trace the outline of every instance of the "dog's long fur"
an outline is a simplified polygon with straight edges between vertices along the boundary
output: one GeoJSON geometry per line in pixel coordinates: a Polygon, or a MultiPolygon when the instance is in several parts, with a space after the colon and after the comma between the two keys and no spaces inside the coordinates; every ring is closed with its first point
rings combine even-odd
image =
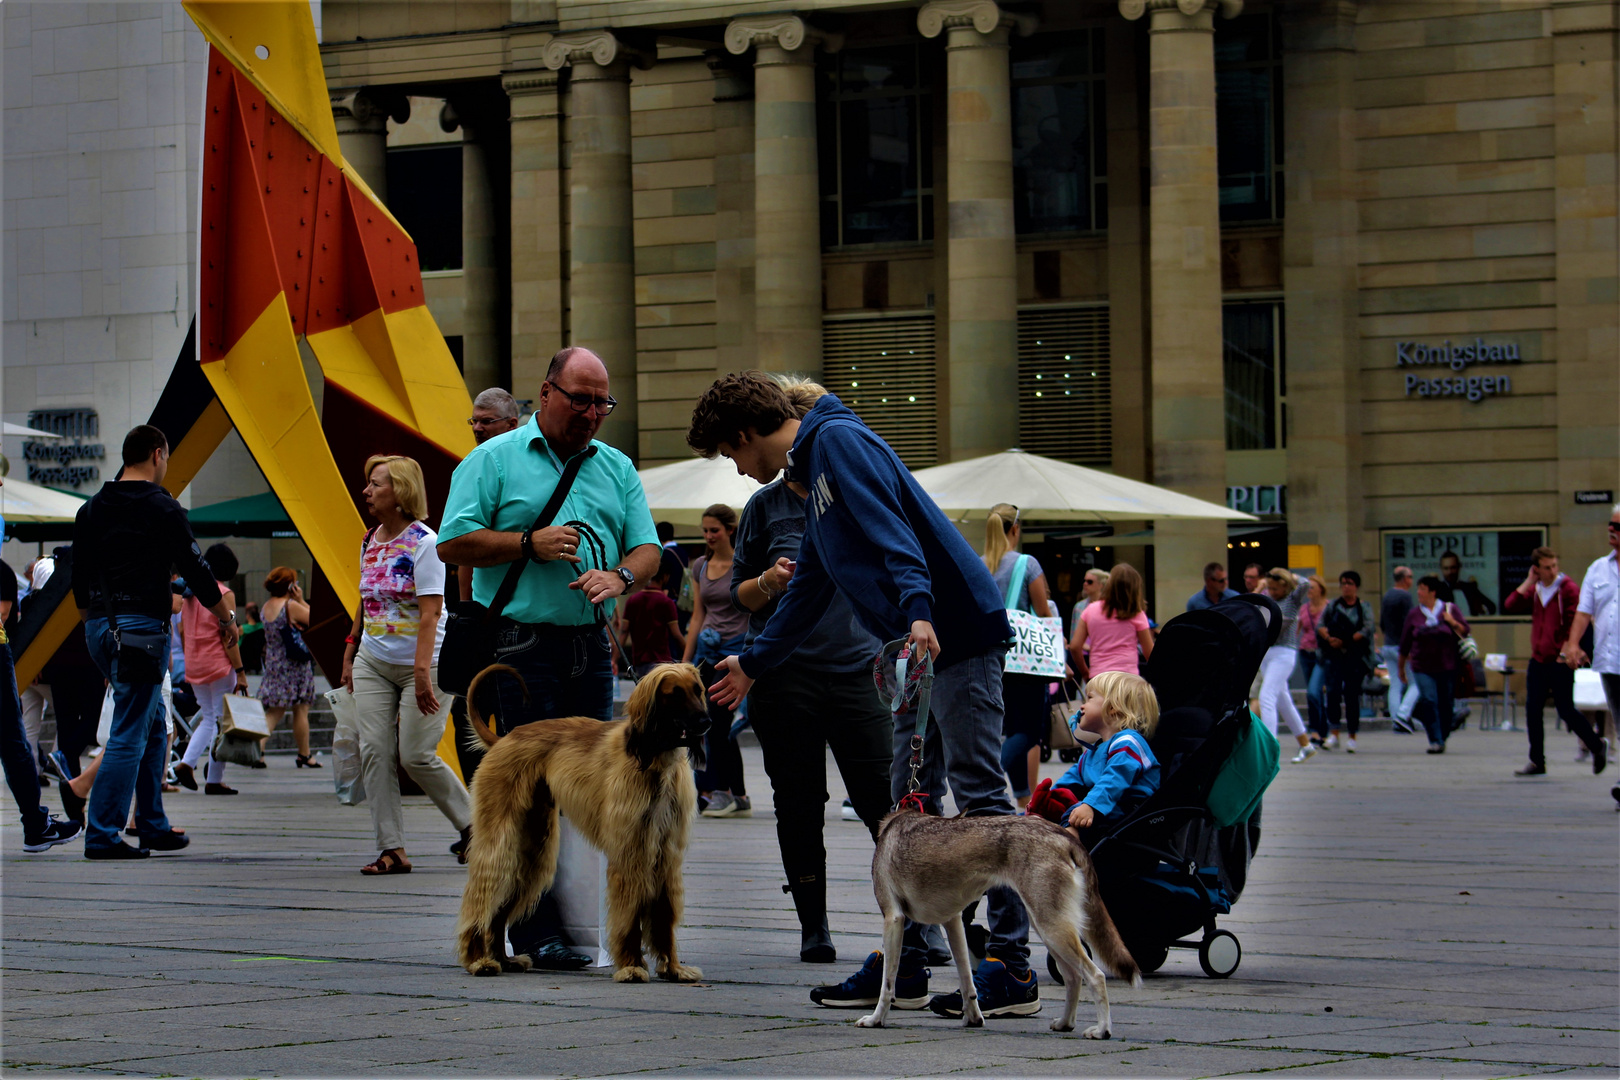
{"type": "Polygon", "coordinates": [[[944,926],[957,967],[963,1000],[963,1027],[983,1025],[960,912],[993,886],[1011,886],[1021,896],[1031,920],[1063,974],[1067,995],[1064,1014],[1050,1025],[1053,1031],[1073,1030],[1082,977],[1098,1003],[1098,1024],[1082,1032],[1087,1038],[1109,1038],[1111,1020],[1104,975],[1082,948],[1082,941],[1117,975],[1140,987],[1139,971],[1101,900],[1088,854],[1075,838],[1060,827],[1037,817],[1002,816],[942,819],[906,809],[890,813],[881,824],[873,860],[874,891],[885,921],[883,983],[876,1011],[856,1022],[863,1027],[882,1027],[895,996],[905,918],[944,926]]]}
{"type": "Polygon", "coordinates": [[[708,727],[704,690],[696,668],[671,663],[654,669],[640,682],[627,703],[628,720],[608,723],[585,717],[560,718],[522,725],[501,738],[490,731],[477,707],[479,687],[486,677],[520,678],[511,668],[496,664],[480,673],[468,688],[468,718],[479,739],[490,747],[472,784],[473,824],[466,883],[457,930],[460,963],[475,976],[529,970],[529,958],[506,955],[506,924],[531,912],[556,877],[559,809],[590,842],[608,856],[608,937],[616,982],[647,982],[644,948],[655,954],[659,977],[674,981],[696,981],[703,972],[678,960],[674,933],[683,911],[682,865],[697,800],[687,750],[708,727]]]}

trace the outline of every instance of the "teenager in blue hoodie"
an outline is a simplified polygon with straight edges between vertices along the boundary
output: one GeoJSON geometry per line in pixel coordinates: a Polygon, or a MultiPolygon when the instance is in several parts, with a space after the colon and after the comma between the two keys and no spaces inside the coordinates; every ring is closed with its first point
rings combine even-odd
{"type": "MultiPolygon", "coordinates": [[[[717,380],[696,405],[687,441],[706,458],[724,454],[746,476],[767,484],[783,470],[808,489],[805,530],[787,589],[765,628],[743,653],[721,662],[726,676],[711,689],[711,698],[727,707],[742,699],[760,673],[781,663],[812,633],[837,592],[844,594],[859,621],[883,642],[905,637],[935,658],[936,676],[919,780],[934,814],[947,781],[962,814],[1010,815],[1015,813],[1000,766],[1003,661],[1010,633],[1000,592],[980,559],[888,446],[833,395],[827,394],[800,420],[778,382],[762,372],[741,372],[717,380]]],[[[986,960],[974,972],[980,1007],[986,1016],[1029,1015],[1040,1011],[1037,981],[1028,964],[1028,916],[1013,889],[999,888],[989,892],[990,937],[986,960]]],[[[894,1006],[901,1008],[929,1007],[943,1016],[961,1016],[959,992],[928,998],[924,928],[908,921],[894,1006]]],[[[861,970],[841,984],[814,988],[811,1001],[830,1007],[864,1008],[877,1004],[882,974],[881,955],[873,952],[861,970]]],[[[891,781],[893,798],[906,794],[911,726],[896,725],[891,781]]]]}

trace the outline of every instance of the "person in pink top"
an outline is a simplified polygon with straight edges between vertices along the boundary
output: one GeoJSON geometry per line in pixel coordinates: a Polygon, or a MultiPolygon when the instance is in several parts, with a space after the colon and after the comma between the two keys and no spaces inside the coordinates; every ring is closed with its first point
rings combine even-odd
{"type": "Polygon", "coordinates": [[[1142,661],[1150,656],[1154,642],[1148,619],[1144,612],[1144,585],[1140,574],[1131,565],[1122,563],[1115,566],[1110,573],[1099,600],[1086,606],[1076,627],[1070,643],[1070,653],[1078,659],[1089,642],[1090,653],[1087,665],[1092,676],[1107,671],[1123,671],[1134,675],[1139,674],[1138,646],[1142,661]]]}
{"type": "MultiPolygon", "coordinates": [[[[210,617],[200,602],[188,593],[181,610],[181,632],[185,661],[185,678],[194,690],[199,706],[197,721],[181,762],[174,767],[177,781],[190,790],[198,790],[194,772],[205,756],[209,758],[204,791],[210,795],[235,795],[237,791],[223,783],[224,763],[212,759],[211,750],[222,718],[224,697],[231,692],[246,693],[247,682],[238,647],[222,643],[217,619],[210,617]]],[[[238,561],[228,545],[221,543],[211,546],[203,556],[229,606],[235,607],[234,595],[225,583],[237,574],[238,561]]]]}

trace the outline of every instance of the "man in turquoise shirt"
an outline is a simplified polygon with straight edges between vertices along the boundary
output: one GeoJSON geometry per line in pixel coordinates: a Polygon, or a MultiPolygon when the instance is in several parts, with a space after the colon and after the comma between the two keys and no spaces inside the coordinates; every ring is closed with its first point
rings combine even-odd
{"type": "MultiPolygon", "coordinates": [[[[561,349],[552,359],[533,420],[517,429],[491,438],[472,450],[454,472],[438,538],[438,553],[446,563],[473,567],[473,599],[488,607],[513,562],[528,559],[512,599],[501,613],[498,643],[502,661],[518,670],[528,688],[528,704],[510,679],[498,684],[498,715],[503,734],[517,725],[559,716],[590,716],[612,720],[613,680],[608,636],[598,616],[604,606],[658,569],[661,549],[635,466],[622,453],[593,439],[616,402],[608,393],[608,374],[600,359],[586,348],[561,349]],[[580,454],[588,454],[552,525],[530,532],[569,462],[580,454]]],[[[508,927],[513,953],[528,953],[541,968],[577,969],[590,961],[562,944],[560,916],[549,894],[532,916],[508,927]]]]}

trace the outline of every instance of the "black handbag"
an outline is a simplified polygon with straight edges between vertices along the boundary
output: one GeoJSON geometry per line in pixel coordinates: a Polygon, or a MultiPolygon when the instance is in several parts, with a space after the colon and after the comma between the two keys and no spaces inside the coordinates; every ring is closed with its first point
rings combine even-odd
{"type": "MultiPolygon", "coordinates": [[[[514,595],[520,578],[530,560],[521,557],[511,564],[488,608],[472,600],[459,604],[449,613],[439,655],[438,684],[447,693],[464,696],[474,677],[496,660],[496,641],[499,631],[510,621],[502,618],[501,613],[514,595]]],[[[530,528],[531,532],[548,527],[557,515],[586,459],[594,455],[598,447],[594,444],[568,462],[551,496],[530,528]]]]}
{"type": "Polygon", "coordinates": [[[289,613],[287,622],[278,630],[286,661],[291,664],[304,664],[312,662],[312,656],[300,632],[291,622],[289,613]]]}

